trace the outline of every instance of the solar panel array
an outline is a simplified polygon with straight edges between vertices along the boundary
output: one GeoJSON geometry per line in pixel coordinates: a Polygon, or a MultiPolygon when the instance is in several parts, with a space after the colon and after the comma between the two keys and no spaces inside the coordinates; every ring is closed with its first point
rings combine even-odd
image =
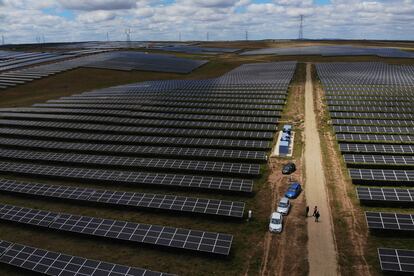
{"type": "Polygon", "coordinates": [[[6,65],[0,61],[0,84],[0,89],[4,89],[22,84],[45,77],[76,68],[97,60],[105,60],[108,56],[107,50],[96,50],[92,52],[80,53],[48,54],[37,53],[35,57],[28,59],[20,59],[12,61],[8,61],[8,63],[13,62],[11,65],[6,65]],[[49,64],[40,64],[46,62],[49,64]]]}
{"type": "MultiPolygon", "coordinates": [[[[414,66],[408,65],[394,65],[370,62],[372,63],[340,63],[318,64],[317,71],[325,90],[326,94],[328,109],[339,146],[353,183],[361,185],[357,187],[357,194],[361,204],[383,207],[413,207],[414,189],[408,188],[386,186],[414,186],[414,110],[412,104],[414,100],[414,66]]],[[[407,233],[414,230],[413,214],[372,211],[365,212],[368,228],[374,232],[385,231],[392,236],[402,232],[407,233]]],[[[414,255],[408,251],[396,249],[378,249],[379,257],[382,270],[387,271],[410,273],[414,271],[414,255]],[[400,251],[404,254],[412,254],[413,258],[397,256],[400,251]]]]}
{"type": "Polygon", "coordinates": [[[9,88],[58,73],[81,67],[85,67],[129,71],[134,70],[179,73],[188,73],[209,62],[205,60],[196,60],[176,57],[172,55],[148,54],[142,52],[128,51],[120,51],[110,52],[106,49],[100,50],[78,51],[74,51],[59,53],[34,53],[12,52],[0,51],[0,73],[0,89],[9,88]]]}
{"type": "Polygon", "coordinates": [[[85,276],[144,276],[148,275],[153,276],[168,276],[173,274],[162,273],[140,268],[132,267],[80,257],[33,247],[11,242],[0,240],[0,263],[9,265],[21,269],[45,275],[62,275],[85,276]]]}
{"type": "Polygon", "coordinates": [[[268,55],[270,54],[283,56],[312,55],[319,55],[327,57],[334,56],[373,56],[395,58],[414,58],[414,54],[410,52],[397,49],[393,48],[373,47],[364,47],[350,46],[309,46],[301,47],[279,48],[269,48],[247,51],[240,54],[243,55],[268,55]]]}
{"type": "MultiPolygon", "coordinates": [[[[247,203],[233,199],[254,193],[254,181],[262,175],[261,165],[267,162],[267,155],[274,137],[279,117],[286,102],[288,89],[296,68],[296,62],[281,62],[244,65],[216,79],[194,80],[148,81],[86,92],[26,108],[6,108],[0,110],[0,174],[8,177],[0,179],[0,192],[13,196],[28,197],[43,200],[64,200],[74,204],[98,204],[106,208],[136,208],[143,212],[168,212],[172,215],[204,215],[207,220],[220,218],[241,220],[247,203]],[[36,182],[15,181],[12,176],[36,178],[36,182]],[[100,189],[89,187],[90,183],[106,186],[100,189]],[[69,180],[71,185],[63,185],[56,180],[69,180]],[[51,184],[42,183],[43,179],[52,180],[51,184]],[[208,196],[199,195],[207,192],[208,196]]],[[[15,206],[1,205],[2,219],[26,225],[31,224],[48,229],[54,229],[65,234],[72,232],[109,239],[128,241],[141,245],[148,244],[226,256],[230,254],[233,241],[232,235],[215,232],[145,224],[31,209],[15,206]]]]}
{"type": "Polygon", "coordinates": [[[207,63],[207,60],[197,60],[175,57],[177,56],[162,54],[150,54],[142,52],[122,51],[111,52],[107,60],[101,61],[93,62],[84,66],[87,67],[128,71],[136,70],[160,72],[183,73],[189,73],[195,69],[207,63]]]}

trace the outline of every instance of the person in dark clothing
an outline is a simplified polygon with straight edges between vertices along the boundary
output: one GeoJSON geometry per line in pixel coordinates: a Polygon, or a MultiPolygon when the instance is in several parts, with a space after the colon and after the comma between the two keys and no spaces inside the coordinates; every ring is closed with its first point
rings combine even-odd
{"type": "Polygon", "coordinates": [[[307,206],[306,209],[306,217],[308,217],[309,210],[309,206],[307,206]]]}
{"type": "Polygon", "coordinates": [[[320,215],[319,211],[316,211],[315,216],[315,222],[318,222],[319,220],[320,215]]]}
{"type": "Polygon", "coordinates": [[[313,215],[314,217],[317,211],[318,211],[317,206],[314,207],[313,215]]]}

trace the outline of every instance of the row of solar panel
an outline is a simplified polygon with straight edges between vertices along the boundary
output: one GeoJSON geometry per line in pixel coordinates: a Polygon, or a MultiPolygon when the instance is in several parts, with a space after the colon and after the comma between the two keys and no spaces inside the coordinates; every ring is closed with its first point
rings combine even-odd
{"type": "MultiPolygon", "coordinates": [[[[153,100],[159,101],[160,97],[161,98],[166,101],[170,102],[186,102],[221,103],[244,104],[260,104],[269,105],[284,104],[287,95],[280,94],[272,95],[267,98],[263,99],[259,98],[246,98],[243,96],[237,99],[237,93],[228,94],[228,98],[218,97],[217,98],[216,94],[203,94],[198,97],[174,95],[170,93],[168,94],[161,94],[155,95],[151,97],[147,96],[128,96],[118,95],[110,96],[106,95],[94,96],[87,96],[89,97],[80,96],[62,97],[58,100],[64,102],[70,101],[83,102],[95,102],[99,103],[103,101],[107,102],[113,100],[113,103],[126,103],[143,104],[147,102],[151,104],[153,100]]],[[[50,102],[57,102],[53,101],[47,101],[50,102]]]]}
{"type": "Polygon", "coordinates": [[[124,144],[139,145],[177,146],[214,148],[227,149],[257,150],[266,150],[270,148],[270,143],[266,141],[256,140],[219,139],[207,138],[175,137],[161,137],[147,136],[129,135],[107,134],[86,133],[73,131],[63,131],[55,130],[51,131],[43,130],[34,130],[9,128],[4,127],[0,129],[1,135],[18,136],[27,136],[25,137],[53,140],[58,139],[68,141],[74,141],[76,142],[83,141],[99,143],[124,144]]]}
{"type": "Polygon", "coordinates": [[[95,124],[63,122],[34,121],[22,120],[0,120],[0,125],[4,126],[40,128],[51,129],[62,129],[74,131],[82,131],[106,133],[127,134],[149,135],[154,136],[173,136],[178,137],[223,138],[237,138],[248,139],[269,140],[273,138],[273,132],[257,131],[216,130],[208,129],[192,129],[188,128],[184,129],[178,128],[166,128],[123,126],[113,125],[95,124]]]}
{"type": "Polygon", "coordinates": [[[134,156],[146,156],[155,157],[159,156],[166,157],[172,157],[184,159],[220,160],[229,162],[230,161],[241,161],[257,163],[262,163],[267,161],[267,156],[265,151],[252,151],[230,150],[219,149],[197,148],[175,147],[167,147],[122,145],[90,143],[76,143],[53,141],[34,140],[32,139],[0,138],[0,145],[15,148],[36,149],[40,150],[65,152],[98,153],[103,153],[115,155],[134,156]]]}
{"type": "Polygon", "coordinates": [[[61,104],[62,106],[74,104],[87,107],[91,105],[95,106],[112,104],[117,105],[121,104],[125,105],[125,109],[129,106],[136,107],[142,106],[151,107],[179,107],[190,108],[213,109],[219,109],[223,108],[227,109],[246,110],[282,110],[283,108],[284,100],[280,100],[279,104],[258,104],[216,103],[179,102],[163,101],[143,101],[145,102],[126,100],[114,100],[111,99],[107,100],[94,100],[90,101],[72,100],[51,100],[47,102],[53,105],[57,105],[61,104]]]}
{"type": "Polygon", "coordinates": [[[142,119],[128,118],[124,118],[108,116],[73,115],[49,114],[25,113],[4,113],[0,112],[0,118],[13,119],[47,120],[50,121],[74,121],[83,123],[86,122],[98,123],[112,125],[148,126],[182,128],[199,128],[214,129],[237,130],[276,131],[276,124],[241,123],[231,122],[200,122],[173,120],[142,119]]]}
{"type": "Polygon", "coordinates": [[[0,263],[4,264],[24,270],[45,275],[51,275],[55,276],[60,275],[85,276],[174,276],[171,274],[162,273],[140,268],[132,267],[80,257],[33,247],[11,242],[0,240],[0,263]]]}
{"type": "Polygon", "coordinates": [[[79,201],[93,203],[98,203],[106,206],[127,207],[142,209],[149,209],[187,213],[195,213],[199,214],[232,218],[242,218],[244,213],[245,203],[241,202],[211,199],[180,196],[148,193],[140,193],[120,191],[102,190],[70,186],[49,185],[45,184],[29,182],[24,182],[0,178],[0,191],[27,196],[39,197],[60,200],[79,201]]]}
{"type": "Polygon", "coordinates": [[[340,133],[336,135],[338,141],[352,141],[356,142],[360,141],[367,142],[373,142],[394,143],[407,143],[411,144],[414,140],[414,136],[410,135],[392,135],[370,134],[352,134],[340,133]]]}
{"type": "Polygon", "coordinates": [[[61,108],[63,109],[55,108],[0,108],[0,112],[5,113],[3,112],[24,113],[49,114],[62,114],[91,115],[108,116],[132,118],[148,118],[155,119],[178,120],[201,121],[235,122],[252,123],[277,124],[277,120],[280,115],[272,117],[235,116],[219,115],[178,114],[147,112],[136,112],[125,110],[97,109],[79,109],[61,108]]]}
{"type": "Polygon", "coordinates": [[[397,184],[410,185],[414,184],[414,171],[406,170],[394,170],[372,169],[356,169],[350,168],[349,172],[352,179],[356,184],[373,183],[380,185],[382,184],[393,185],[397,184]]]}
{"type": "Polygon", "coordinates": [[[332,119],[332,124],[335,125],[364,125],[385,126],[399,126],[403,127],[414,126],[414,124],[413,120],[393,120],[373,119],[332,119]]]}
{"type": "Polygon", "coordinates": [[[330,116],[333,118],[369,118],[378,119],[382,118],[389,119],[402,119],[413,120],[414,118],[414,114],[402,113],[377,113],[349,112],[330,112],[330,116]]]}
{"type": "Polygon", "coordinates": [[[391,231],[396,234],[399,231],[406,231],[410,232],[414,231],[414,215],[412,214],[385,213],[383,212],[365,212],[366,219],[368,227],[371,231],[380,230],[385,231],[383,230],[391,231]]]}
{"type": "Polygon", "coordinates": [[[404,156],[382,155],[373,155],[351,154],[344,154],[343,157],[346,163],[349,165],[359,164],[364,165],[364,164],[369,165],[377,165],[398,166],[414,166],[414,156],[404,156]]]}
{"type": "Polygon", "coordinates": [[[364,144],[344,143],[340,143],[339,146],[341,152],[346,153],[364,153],[387,154],[395,154],[414,155],[414,145],[409,145],[377,144],[364,144]]]}
{"type": "Polygon", "coordinates": [[[97,167],[101,168],[110,167],[136,171],[139,170],[160,171],[188,173],[195,173],[203,175],[209,174],[222,175],[231,175],[241,177],[258,177],[260,174],[260,164],[220,162],[173,159],[150,158],[118,156],[110,155],[98,155],[56,152],[45,152],[29,150],[14,150],[6,148],[0,148],[0,159],[7,160],[18,160],[49,163],[91,167],[97,167]]]}
{"type": "Polygon", "coordinates": [[[171,113],[196,114],[226,115],[249,116],[276,117],[280,116],[280,110],[259,110],[237,109],[208,109],[192,108],[170,107],[156,107],[148,106],[126,105],[117,105],[113,104],[101,105],[90,104],[86,105],[78,104],[34,104],[33,107],[60,108],[77,108],[96,109],[100,109],[140,111],[152,112],[171,113]]]}
{"type": "Polygon", "coordinates": [[[363,100],[354,96],[355,97],[349,97],[353,100],[327,100],[327,104],[333,108],[339,108],[343,107],[346,108],[350,108],[359,107],[365,105],[369,105],[369,107],[377,109],[388,108],[408,108],[413,104],[406,98],[408,97],[404,97],[405,101],[396,101],[392,99],[389,100],[379,101],[363,100]]]}
{"type": "MultiPolygon", "coordinates": [[[[345,126],[341,125],[339,126],[334,126],[334,129],[336,133],[383,133],[404,134],[414,134],[414,127],[398,127],[388,126],[390,127],[382,126],[345,126]]],[[[1,112],[0,115],[1,117],[1,112]]]]}
{"type": "Polygon", "coordinates": [[[157,187],[158,186],[171,187],[187,189],[200,189],[215,190],[252,193],[253,185],[253,181],[248,179],[230,178],[217,177],[174,174],[124,171],[104,169],[92,169],[80,167],[66,167],[53,165],[43,165],[31,163],[21,163],[0,161],[0,172],[17,175],[26,175],[34,177],[64,179],[68,179],[81,182],[103,182],[118,185],[132,185],[157,187]]]}
{"type": "Polygon", "coordinates": [[[7,221],[40,227],[55,230],[105,238],[120,241],[126,241],[141,244],[146,244],[195,251],[204,252],[221,255],[228,255],[230,251],[233,239],[232,235],[210,232],[206,232],[180,228],[134,223],[132,222],[83,216],[61,213],[56,213],[43,210],[32,209],[18,206],[0,204],[0,220],[7,221]]]}
{"type": "Polygon", "coordinates": [[[413,110],[412,106],[406,107],[400,107],[378,106],[371,106],[370,102],[363,102],[364,106],[357,105],[359,106],[331,106],[329,107],[329,111],[336,112],[336,111],[341,112],[345,111],[352,112],[366,112],[370,113],[373,112],[386,113],[390,112],[399,113],[414,113],[414,108],[413,110]]]}
{"type": "Polygon", "coordinates": [[[407,274],[414,273],[414,250],[395,249],[389,248],[378,248],[378,256],[380,261],[380,265],[383,272],[384,271],[394,273],[405,273],[407,274]]]}
{"type": "Polygon", "coordinates": [[[164,98],[168,100],[179,101],[211,101],[216,100],[219,102],[223,101],[227,102],[240,103],[246,102],[247,103],[269,103],[277,103],[273,101],[285,100],[287,97],[286,91],[274,90],[270,90],[252,91],[248,94],[244,93],[239,94],[237,90],[226,92],[217,93],[217,92],[205,90],[200,91],[188,92],[175,91],[167,92],[155,92],[149,93],[145,92],[139,93],[127,93],[121,89],[118,93],[101,91],[94,94],[75,94],[69,97],[61,97],[60,99],[114,99],[154,99],[164,98]]]}
{"type": "Polygon", "coordinates": [[[392,188],[384,188],[368,187],[358,186],[356,189],[358,198],[362,204],[374,204],[378,203],[382,206],[406,205],[410,206],[414,206],[414,189],[392,188]]]}

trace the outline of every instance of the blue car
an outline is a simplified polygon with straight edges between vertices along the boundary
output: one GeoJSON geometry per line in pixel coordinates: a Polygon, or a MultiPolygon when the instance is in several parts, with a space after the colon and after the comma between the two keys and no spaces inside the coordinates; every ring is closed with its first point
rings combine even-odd
{"type": "Polygon", "coordinates": [[[296,182],[291,184],[285,194],[285,197],[292,199],[292,198],[296,198],[300,193],[302,189],[301,190],[301,185],[298,183],[296,182]]]}

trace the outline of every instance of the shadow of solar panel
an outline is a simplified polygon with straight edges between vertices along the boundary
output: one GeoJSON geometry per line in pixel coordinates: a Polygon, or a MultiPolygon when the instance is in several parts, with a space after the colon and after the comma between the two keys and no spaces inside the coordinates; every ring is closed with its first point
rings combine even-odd
{"type": "Polygon", "coordinates": [[[5,241],[0,241],[0,244],[9,244],[8,248],[0,258],[0,263],[7,264],[12,266],[47,275],[63,275],[84,276],[88,275],[103,276],[142,276],[146,275],[157,276],[166,276],[171,274],[156,272],[140,268],[131,267],[74,256],[23,245],[9,243],[5,241]]]}
{"type": "Polygon", "coordinates": [[[382,272],[383,271],[389,272],[406,273],[414,273],[414,251],[412,250],[395,249],[385,248],[378,248],[378,255],[380,262],[382,272]]]}
{"type": "Polygon", "coordinates": [[[120,184],[141,185],[157,186],[159,185],[173,187],[177,187],[201,189],[222,190],[242,192],[252,192],[253,184],[253,180],[230,178],[226,178],[202,176],[174,174],[154,173],[119,171],[110,170],[90,169],[71,167],[38,165],[27,163],[0,162],[0,171],[9,173],[43,177],[51,177],[75,180],[78,181],[94,181],[98,182],[103,181],[118,185],[120,184]]]}
{"type": "Polygon", "coordinates": [[[410,232],[414,231],[414,216],[410,214],[385,213],[382,212],[365,212],[366,219],[369,230],[379,230],[388,231],[392,233],[400,231],[406,232],[410,232]]]}
{"type": "Polygon", "coordinates": [[[229,217],[242,218],[244,213],[245,203],[240,202],[200,198],[195,198],[179,196],[143,193],[137,193],[121,191],[98,190],[86,188],[67,186],[62,186],[33,183],[4,179],[0,179],[0,191],[20,194],[32,196],[40,196],[55,199],[61,199],[82,201],[120,206],[165,210],[177,212],[183,212],[222,216],[229,217]]]}

